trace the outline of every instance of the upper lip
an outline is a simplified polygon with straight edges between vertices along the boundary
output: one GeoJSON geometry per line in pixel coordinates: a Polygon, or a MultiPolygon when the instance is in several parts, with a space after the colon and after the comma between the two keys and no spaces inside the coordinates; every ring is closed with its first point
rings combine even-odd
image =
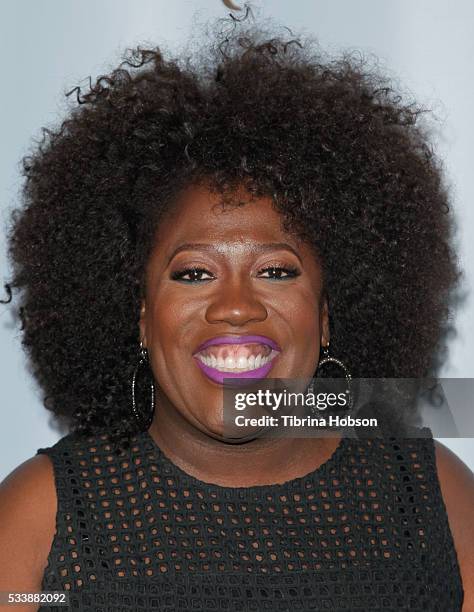
{"type": "Polygon", "coordinates": [[[241,335],[237,336],[227,335],[222,336],[217,336],[209,339],[199,345],[195,351],[197,353],[212,345],[231,344],[262,343],[270,346],[273,350],[280,351],[281,350],[277,343],[272,339],[268,337],[260,335],[241,335]]]}

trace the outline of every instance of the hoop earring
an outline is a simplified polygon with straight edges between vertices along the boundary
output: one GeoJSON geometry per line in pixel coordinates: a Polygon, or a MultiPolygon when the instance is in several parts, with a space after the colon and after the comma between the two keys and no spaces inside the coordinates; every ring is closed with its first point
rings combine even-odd
{"type": "MultiPolygon", "coordinates": [[[[323,347],[323,359],[320,360],[316,369],[314,377],[317,377],[317,373],[320,367],[328,363],[334,363],[342,369],[344,373],[346,379],[347,387],[345,391],[349,395],[348,406],[348,410],[352,409],[353,405],[353,396],[351,391],[351,387],[352,377],[348,369],[342,361],[334,357],[329,355],[329,341],[328,344],[323,347]]],[[[310,386],[310,391],[314,393],[314,387],[312,382],[310,386]]]]}
{"type": "Polygon", "coordinates": [[[148,352],[141,341],[140,342],[139,361],[133,372],[131,385],[132,407],[132,413],[141,428],[148,429],[151,424],[153,418],[155,407],[155,388],[153,378],[150,382],[151,400],[149,413],[146,416],[140,415],[137,409],[135,391],[137,374],[140,367],[144,364],[149,364],[148,352]]]}

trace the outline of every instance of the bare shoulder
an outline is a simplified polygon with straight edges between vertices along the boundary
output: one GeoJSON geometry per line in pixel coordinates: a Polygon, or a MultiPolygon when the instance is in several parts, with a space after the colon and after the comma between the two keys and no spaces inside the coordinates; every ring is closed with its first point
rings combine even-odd
{"type": "Polygon", "coordinates": [[[0,485],[0,591],[15,589],[22,591],[39,591],[44,570],[55,532],[57,503],[53,467],[49,458],[44,455],[36,455],[20,465],[10,473],[0,485]]]}
{"type": "Polygon", "coordinates": [[[446,508],[461,571],[465,596],[464,599],[463,612],[474,612],[474,526],[472,519],[474,508],[474,474],[458,456],[443,444],[435,440],[436,463],[442,494],[446,508]]]}

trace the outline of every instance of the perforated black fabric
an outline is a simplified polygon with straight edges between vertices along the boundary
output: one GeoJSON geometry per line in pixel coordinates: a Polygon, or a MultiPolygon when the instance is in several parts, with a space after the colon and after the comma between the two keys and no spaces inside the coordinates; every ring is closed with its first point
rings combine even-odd
{"type": "MultiPolygon", "coordinates": [[[[134,436],[130,450],[120,458],[114,455],[105,435],[86,437],[69,434],[52,447],[37,450],[50,456],[54,466],[58,502],[57,529],[42,582],[42,590],[69,590],[71,609],[92,612],[198,610],[207,611],[303,611],[335,610],[374,611],[425,610],[445,612],[461,610],[463,591],[457,559],[436,471],[433,439],[357,440],[344,437],[331,458],[314,472],[283,484],[238,488],[223,487],[199,481],[178,468],[161,451],[147,432],[134,436]]],[[[40,607],[41,611],[66,610],[58,607],[40,607]]]]}

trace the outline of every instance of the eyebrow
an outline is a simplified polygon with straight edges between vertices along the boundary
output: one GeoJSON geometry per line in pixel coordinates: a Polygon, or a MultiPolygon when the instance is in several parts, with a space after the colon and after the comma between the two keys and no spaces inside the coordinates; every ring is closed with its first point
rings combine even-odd
{"type": "MultiPolygon", "coordinates": [[[[263,253],[274,250],[285,250],[289,251],[295,255],[302,265],[302,261],[300,256],[292,246],[286,243],[266,243],[248,247],[250,251],[257,253],[263,253]]],[[[185,243],[175,249],[168,260],[168,265],[177,254],[183,251],[194,250],[200,250],[218,252],[221,250],[217,245],[205,243],[185,243]]]]}

